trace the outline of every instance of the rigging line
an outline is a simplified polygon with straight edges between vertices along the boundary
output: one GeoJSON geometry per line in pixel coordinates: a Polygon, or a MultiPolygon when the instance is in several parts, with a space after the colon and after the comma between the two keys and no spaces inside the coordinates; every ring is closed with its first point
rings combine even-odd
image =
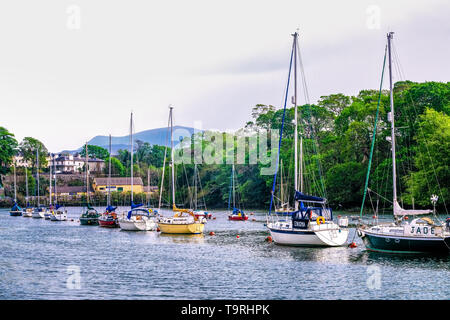
{"type": "Polygon", "coordinates": [[[363,196],[363,200],[361,205],[360,214],[360,218],[362,218],[362,214],[364,207],[365,200],[368,187],[368,182],[369,180],[372,161],[373,152],[376,138],[376,132],[378,120],[379,110],[381,98],[383,81],[384,77],[384,73],[386,60],[387,50],[387,44],[385,47],[385,52],[383,61],[383,65],[381,77],[379,93],[377,107],[377,112],[376,112],[374,128],[370,154],[367,173],[366,178],[364,191],[363,196]]]}
{"type": "MultiPolygon", "coordinates": [[[[425,145],[428,157],[431,163],[435,179],[438,186],[439,191],[440,195],[442,198],[445,209],[447,214],[448,214],[448,210],[446,204],[445,199],[443,196],[442,190],[440,186],[439,179],[438,181],[437,176],[432,157],[431,157],[427,143],[425,143],[425,145]]],[[[418,119],[418,113],[414,102],[411,95],[409,94],[409,97],[414,109],[414,111],[416,115],[416,119],[418,119]]],[[[427,142],[424,135],[423,131],[420,125],[418,127],[419,131],[422,135],[422,139],[423,138],[425,142],[427,142]]],[[[401,63],[398,55],[396,51],[394,46],[394,54],[396,54],[396,59],[398,62],[401,67],[401,63]]],[[[426,179],[429,190],[431,193],[431,189],[430,184],[428,180],[428,176],[425,173],[425,179],[426,179]]],[[[410,93],[408,89],[407,93],[410,93]]],[[[425,164],[424,167],[425,169],[425,164]]]]}
{"type": "MultiPolygon", "coordinates": [[[[314,150],[317,156],[318,142],[316,137],[314,134],[314,127],[311,120],[312,115],[311,112],[311,105],[309,95],[304,68],[299,44],[297,41],[297,52],[299,60],[302,79],[303,89],[307,106],[307,110],[309,114],[310,118],[309,124],[310,130],[310,135],[312,135],[314,143],[314,150]]],[[[322,170],[319,157],[316,158],[318,167],[320,181],[324,198],[327,198],[327,196],[324,179],[323,180],[322,170]]]]}
{"type": "Polygon", "coordinates": [[[388,199],[384,197],[380,194],[371,189],[368,189],[368,193],[372,192],[373,193],[380,197],[381,198],[392,204],[393,202],[388,199]]]}
{"type": "Polygon", "coordinates": [[[269,211],[269,216],[271,213],[273,202],[274,192],[276,184],[276,180],[277,176],[280,157],[280,152],[282,140],[283,131],[286,113],[286,108],[287,100],[289,89],[290,78],[292,66],[292,61],[294,49],[295,41],[293,41],[293,43],[290,56],[290,62],[288,75],[288,79],[286,89],[284,105],[282,120],[282,125],[281,123],[279,142],[277,155],[277,159],[274,177],[271,194],[271,197],[269,211]]]}

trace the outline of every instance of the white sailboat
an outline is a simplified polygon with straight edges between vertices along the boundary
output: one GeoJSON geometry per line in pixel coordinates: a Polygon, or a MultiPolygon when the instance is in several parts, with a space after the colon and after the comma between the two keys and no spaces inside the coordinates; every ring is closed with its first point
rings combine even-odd
{"type": "MultiPolygon", "coordinates": [[[[341,246],[346,243],[349,234],[348,225],[348,220],[344,219],[339,219],[337,225],[333,220],[332,210],[326,206],[327,199],[305,194],[303,190],[303,136],[300,134],[300,162],[298,158],[298,123],[297,100],[297,67],[298,45],[298,33],[294,32],[289,75],[292,67],[292,57],[294,57],[294,71],[295,93],[293,99],[295,111],[294,152],[294,188],[295,192],[294,201],[294,208],[284,209],[272,212],[272,207],[276,182],[277,173],[275,173],[271,198],[271,202],[266,224],[275,243],[280,245],[301,246],[341,246]]],[[[286,103],[289,87],[288,85],[286,92],[283,119],[283,123],[281,128],[280,141],[281,146],[286,107],[286,103]]],[[[280,150],[278,150],[277,171],[278,173],[279,156],[280,150]]]]}
{"type": "MultiPolygon", "coordinates": [[[[51,217],[53,213],[52,198],[52,164],[50,164],[49,169],[49,205],[47,209],[45,210],[44,217],[47,220],[51,220],[51,217]]],[[[53,157],[52,158],[53,160],[53,157]]],[[[55,171],[56,173],[56,170],[55,171]]]]}
{"type": "Polygon", "coordinates": [[[39,149],[38,147],[36,151],[37,165],[37,170],[36,174],[37,180],[37,207],[35,207],[32,214],[32,218],[44,218],[45,210],[45,208],[40,206],[40,201],[39,178],[39,168],[40,170],[39,161],[39,149]]]}
{"type": "MultiPolygon", "coordinates": [[[[175,166],[174,161],[173,127],[173,105],[169,106],[170,111],[169,116],[171,144],[171,156],[172,190],[172,204],[173,216],[169,217],[162,217],[159,219],[158,226],[161,232],[167,234],[203,234],[204,226],[207,221],[205,217],[196,217],[193,211],[189,209],[181,209],[176,207],[175,196],[175,175],[174,170],[175,166]]],[[[161,183],[160,200],[161,198],[163,183],[161,183]]],[[[164,179],[164,167],[163,171],[162,182],[164,179]]],[[[160,204],[161,206],[161,199],[160,204]]]]}
{"type": "Polygon", "coordinates": [[[33,208],[29,205],[29,195],[28,180],[28,176],[27,169],[25,166],[25,174],[26,192],[26,208],[23,209],[22,216],[25,217],[32,217],[33,208]]]}
{"type": "Polygon", "coordinates": [[[156,230],[157,226],[157,217],[153,211],[151,212],[148,208],[143,208],[143,204],[134,204],[133,199],[133,183],[134,185],[133,176],[133,121],[133,113],[131,113],[130,124],[130,140],[131,180],[131,208],[128,212],[124,212],[122,216],[119,220],[119,225],[122,230],[127,231],[149,231],[156,230]]]}
{"type": "MultiPolygon", "coordinates": [[[[357,228],[357,233],[362,239],[367,249],[371,251],[394,253],[428,253],[437,252],[450,253],[450,219],[445,222],[439,222],[435,213],[431,210],[407,210],[402,208],[398,202],[397,193],[396,150],[396,145],[394,101],[392,74],[392,67],[391,44],[394,32],[387,33],[387,44],[389,67],[390,93],[390,104],[391,110],[388,119],[391,123],[391,141],[393,188],[393,209],[394,223],[380,223],[371,226],[363,224],[357,228]],[[429,217],[418,217],[409,222],[404,219],[407,216],[421,216],[435,214],[435,218],[429,217]]],[[[368,190],[367,185],[370,172],[370,163],[366,180],[366,184],[365,191],[368,190]]],[[[431,200],[434,204],[438,201],[438,196],[432,196],[431,200]]],[[[365,201],[365,192],[361,209],[361,218],[365,201]]],[[[375,137],[375,133],[373,138],[372,147],[375,137]]]]}

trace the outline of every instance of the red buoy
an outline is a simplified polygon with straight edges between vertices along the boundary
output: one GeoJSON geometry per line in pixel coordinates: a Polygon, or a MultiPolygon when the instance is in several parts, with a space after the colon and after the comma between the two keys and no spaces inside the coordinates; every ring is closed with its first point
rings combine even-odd
{"type": "Polygon", "coordinates": [[[356,248],[357,246],[355,242],[351,242],[353,243],[349,244],[349,247],[352,248],[356,248]]]}
{"type": "Polygon", "coordinates": [[[375,215],[373,215],[373,219],[376,219],[378,217],[375,215]]]}
{"type": "Polygon", "coordinates": [[[237,235],[236,238],[239,238],[241,236],[237,235]]]}
{"type": "Polygon", "coordinates": [[[209,234],[210,236],[214,236],[215,234],[212,230],[209,234]]]}
{"type": "Polygon", "coordinates": [[[405,216],[404,219],[407,220],[410,218],[407,216],[405,216]]]}
{"type": "Polygon", "coordinates": [[[216,217],[213,217],[213,219],[216,219],[216,217]]]}
{"type": "Polygon", "coordinates": [[[266,239],[267,242],[272,242],[273,240],[271,236],[268,236],[266,239]]]}
{"type": "Polygon", "coordinates": [[[338,215],[338,218],[341,218],[341,215],[338,215]]]}
{"type": "Polygon", "coordinates": [[[155,230],[158,232],[160,232],[160,228],[159,227],[155,230]]]}

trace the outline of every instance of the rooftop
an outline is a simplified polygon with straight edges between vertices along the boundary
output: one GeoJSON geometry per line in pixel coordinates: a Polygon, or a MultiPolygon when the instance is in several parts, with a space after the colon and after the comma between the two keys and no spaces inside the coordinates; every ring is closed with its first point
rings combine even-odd
{"type": "MultiPolygon", "coordinates": [[[[114,177],[116,178],[111,178],[111,182],[110,180],[111,185],[131,185],[131,178],[129,177],[114,177]]],[[[108,183],[108,178],[94,178],[94,183],[97,185],[107,185],[108,183]]],[[[141,177],[134,177],[133,180],[133,184],[136,185],[143,185],[143,181],[142,181],[141,177]]]]}

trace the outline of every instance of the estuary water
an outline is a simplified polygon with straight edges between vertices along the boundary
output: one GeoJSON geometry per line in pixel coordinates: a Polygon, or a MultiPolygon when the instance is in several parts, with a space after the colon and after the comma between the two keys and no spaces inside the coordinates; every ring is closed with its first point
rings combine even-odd
{"type": "MultiPolygon", "coordinates": [[[[129,232],[92,226],[80,226],[78,220],[83,208],[68,208],[70,220],[63,222],[53,222],[48,220],[9,216],[8,209],[0,209],[0,299],[450,299],[450,256],[428,256],[424,255],[402,256],[367,252],[359,238],[355,237],[358,248],[309,248],[283,247],[264,241],[269,234],[264,225],[265,217],[263,212],[256,212],[246,221],[228,221],[226,212],[211,211],[215,220],[208,220],[204,235],[197,236],[179,235],[163,235],[156,232],[129,232]],[[209,235],[210,230],[214,232],[214,236],[209,235]]],[[[355,231],[352,227],[348,241],[353,239],[355,231]]]]}

